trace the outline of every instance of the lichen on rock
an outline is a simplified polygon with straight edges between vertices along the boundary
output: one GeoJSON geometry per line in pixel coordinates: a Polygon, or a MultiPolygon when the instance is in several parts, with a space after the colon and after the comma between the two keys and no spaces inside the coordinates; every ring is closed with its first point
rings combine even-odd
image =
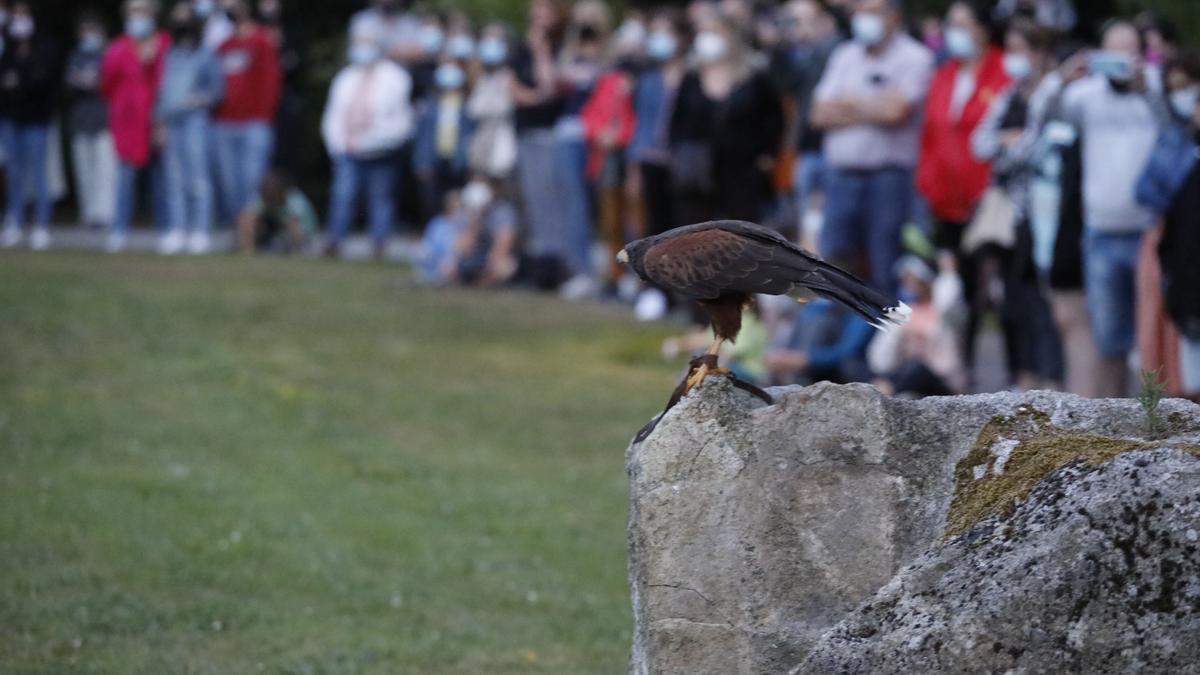
{"type": "MultiPolygon", "coordinates": [[[[1048,414],[1031,406],[1021,406],[1013,415],[996,415],[983,427],[969,453],[958,462],[955,473],[956,489],[947,518],[945,533],[947,537],[963,534],[986,516],[1010,514],[1015,506],[1026,498],[1036,483],[1059,468],[1076,461],[1099,465],[1123,453],[1147,447],[1153,443],[1148,440],[1114,437],[1063,428],[1053,424],[1048,414]]],[[[1200,457],[1200,444],[1176,444],[1177,448],[1200,457]]]]}

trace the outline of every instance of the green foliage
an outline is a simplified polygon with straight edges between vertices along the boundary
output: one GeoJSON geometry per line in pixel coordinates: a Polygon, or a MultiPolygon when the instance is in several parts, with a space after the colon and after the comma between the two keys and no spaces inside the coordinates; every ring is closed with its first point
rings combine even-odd
{"type": "Polygon", "coordinates": [[[630,356],[656,353],[662,329],[638,325],[603,306],[566,305],[543,295],[416,291],[396,267],[279,259],[110,257],[55,252],[0,254],[0,664],[3,672],[172,673],[613,673],[625,668],[630,634],[624,529],[627,493],[622,451],[632,434],[659,409],[674,383],[674,369],[630,356]]]}
{"type": "Polygon", "coordinates": [[[1137,399],[1145,414],[1144,428],[1147,435],[1152,438],[1160,436],[1167,431],[1167,420],[1158,412],[1158,407],[1165,393],[1166,383],[1161,379],[1159,369],[1153,370],[1143,370],[1141,376],[1141,388],[1138,394],[1137,399]]]}

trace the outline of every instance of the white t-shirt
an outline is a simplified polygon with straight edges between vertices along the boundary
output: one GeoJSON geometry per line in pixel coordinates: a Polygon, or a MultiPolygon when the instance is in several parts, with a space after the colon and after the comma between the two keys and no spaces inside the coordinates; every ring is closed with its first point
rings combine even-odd
{"type": "MultiPolygon", "coordinates": [[[[835,49],[814,92],[815,101],[826,101],[846,97],[869,97],[897,91],[908,101],[919,107],[926,96],[934,65],[932,52],[903,32],[893,36],[878,55],[872,55],[861,43],[852,40],[844,43],[835,49]]],[[[875,169],[887,167],[915,167],[918,157],[921,121],[919,112],[915,111],[902,125],[891,127],[876,125],[854,125],[825,132],[824,151],[827,161],[840,168],[857,169],[875,169]]]]}

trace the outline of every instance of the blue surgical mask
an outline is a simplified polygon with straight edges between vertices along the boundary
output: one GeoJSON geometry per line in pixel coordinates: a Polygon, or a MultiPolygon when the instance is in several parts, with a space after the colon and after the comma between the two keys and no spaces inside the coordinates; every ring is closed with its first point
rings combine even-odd
{"type": "Polygon", "coordinates": [[[435,72],[435,81],[439,88],[446,90],[456,90],[462,87],[465,81],[465,76],[463,71],[457,64],[451,63],[444,63],[437,68],[435,72]]]}
{"type": "Polygon", "coordinates": [[[140,14],[136,14],[127,18],[125,25],[125,32],[130,36],[136,39],[141,39],[150,36],[154,31],[156,27],[154,19],[148,15],[140,14]]]}
{"type": "Polygon", "coordinates": [[[1018,54],[1010,53],[1004,55],[1002,63],[1005,71],[1008,76],[1015,81],[1020,82],[1029,78],[1032,73],[1032,65],[1028,57],[1023,54],[1018,54]]]}
{"type": "Polygon", "coordinates": [[[946,49],[950,57],[962,60],[973,58],[977,52],[977,46],[970,33],[961,28],[955,27],[950,27],[945,30],[944,36],[946,49]]]}
{"type": "Polygon", "coordinates": [[[723,58],[728,53],[728,45],[726,39],[720,34],[710,31],[702,31],[696,35],[693,47],[697,60],[702,63],[713,63],[723,58]]]}
{"type": "Polygon", "coordinates": [[[380,48],[374,44],[368,43],[356,43],[351,45],[348,51],[348,58],[351,63],[357,65],[368,65],[376,61],[380,56],[380,48]]]}
{"type": "Polygon", "coordinates": [[[677,48],[677,42],[674,36],[668,32],[656,31],[651,33],[646,43],[647,54],[652,58],[658,61],[665,61],[671,58],[675,55],[677,48]]]}
{"type": "Polygon", "coordinates": [[[882,16],[869,12],[857,12],[852,16],[851,28],[854,39],[867,46],[873,46],[882,41],[886,34],[886,25],[882,16]]]}
{"type": "Polygon", "coordinates": [[[193,3],[193,11],[196,16],[201,19],[207,19],[213,12],[215,8],[214,0],[195,0],[193,3]]]}
{"type": "Polygon", "coordinates": [[[435,26],[430,25],[421,29],[420,34],[420,43],[423,51],[427,54],[435,54],[440,50],[444,41],[444,36],[442,31],[435,26]]]}
{"type": "Polygon", "coordinates": [[[480,59],[485,65],[494,66],[502,64],[507,59],[507,46],[505,42],[497,38],[486,38],[479,42],[478,50],[480,59]]]}
{"type": "Polygon", "coordinates": [[[80,47],[84,52],[93,53],[99,52],[104,47],[104,35],[94,31],[90,31],[83,34],[80,40],[80,47]]]}
{"type": "Polygon", "coordinates": [[[1092,73],[1104,76],[1114,82],[1127,83],[1133,80],[1135,73],[1135,64],[1133,58],[1123,53],[1107,51],[1099,51],[1092,54],[1089,59],[1089,68],[1092,73]]]}
{"type": "Polygon", "coordinates": [[[1197,105],[1200,100],[1200,85],[1194,85],[1187,88],[1174,91],[1169,95],[1169,100],[1172,108],[1179,117],[1185,119],[1190,120],[1194,117],[1197,105]]]}
{"type": "Polygon", "coordinates": [[[448,40],[446,45],[448,53],[454,58],[459,59],[469,59],[474,55],[475,47],[474,42],[469,36],[463,35],[454,35],[448,40]]]}

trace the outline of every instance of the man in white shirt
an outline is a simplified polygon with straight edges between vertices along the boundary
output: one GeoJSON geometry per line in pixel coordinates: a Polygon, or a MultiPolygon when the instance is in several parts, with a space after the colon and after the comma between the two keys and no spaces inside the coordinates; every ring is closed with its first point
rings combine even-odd
{"type": "Polygon", "coordinates": [[[1135,187],[1151,153],[1166,112],[1159,93],[1159,83],[1145,76],[1141,59],[1142,46],[1140,36],[1132,24],[1117,21],[1105,28],[1101,51],[1092,57],[1093,73],[1070,84],[1062,94],[1060,114],[1077,128],[1082,143],[1084,234],[1084,275],[1088,309],[1096,344],[1104,360],[1104,382],[1110,384],[1104,395],[1120,397],[1128,394],[1128,369],[1125,362],[1134,344],[1134,294],[1136,268],[1142,233],[1152,225],[1156,215],[1136,202],[1135,187]]]}
{"type": "Polygon", "coordinates": [[[901,228],[910,215],[914,195],[913,174],[919,149],[920,111],[933,70],[933,54],[903,30],[901,0],[857,0],[852,21],[853,39],[836,48],[814,93],[812,125],[825,131],[824,153],[828,168],[824,224],[819,242],[822,255],[864,272],[876,288],[894,292],[898,283],[892,270],[901,253],[901,228]],[[855,264],[864,252],[870,262],[866,270],[855,264]]]}

